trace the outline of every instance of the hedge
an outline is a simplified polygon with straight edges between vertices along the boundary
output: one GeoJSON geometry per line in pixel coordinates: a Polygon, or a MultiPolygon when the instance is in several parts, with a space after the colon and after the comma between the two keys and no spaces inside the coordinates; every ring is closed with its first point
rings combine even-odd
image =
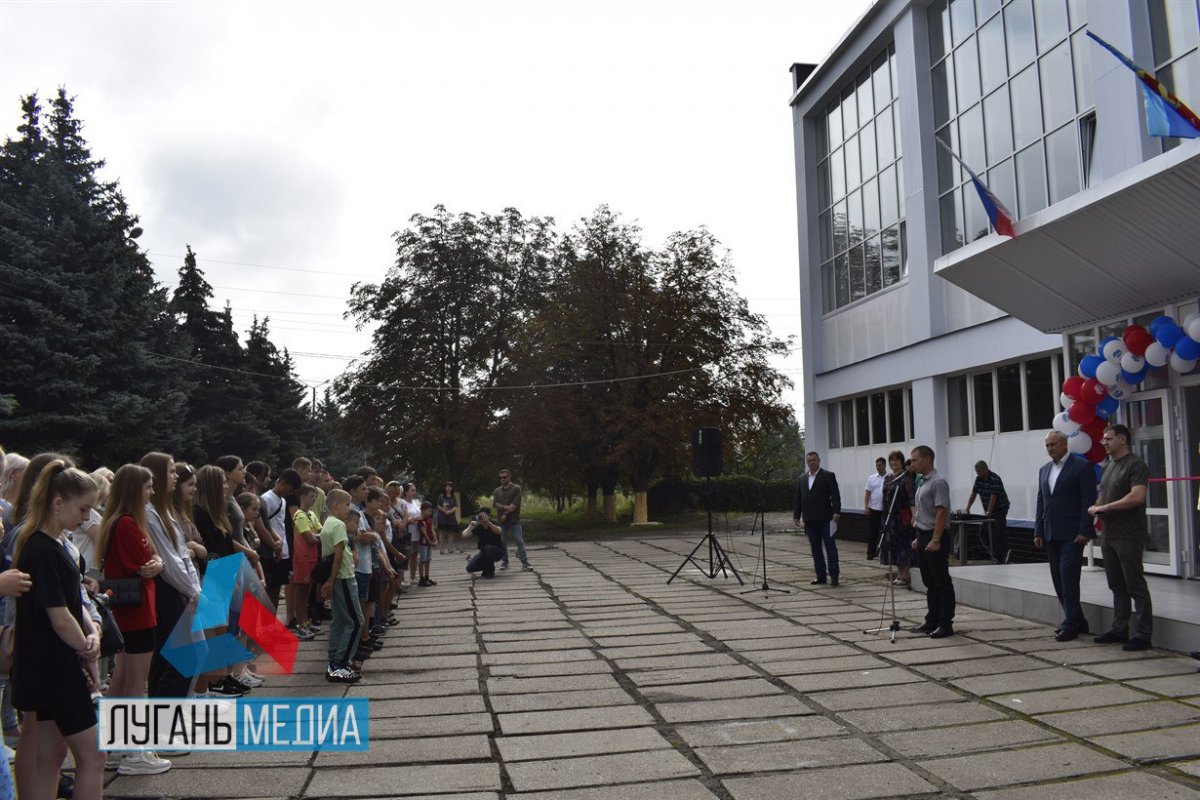
{"type": "MultiPolygon", "coordinates": [[[[790,511],[793,507],[796,483],[791,480],[777,480],[765,481],[749,476],[730,475],[710,479],[710,499],[712,511],[732,511],[790,511]]],[[[704,509],[705,480],[691,477],[673,476],[662,479],[648,490],[649,514],[671,514],[704,509]]]]}

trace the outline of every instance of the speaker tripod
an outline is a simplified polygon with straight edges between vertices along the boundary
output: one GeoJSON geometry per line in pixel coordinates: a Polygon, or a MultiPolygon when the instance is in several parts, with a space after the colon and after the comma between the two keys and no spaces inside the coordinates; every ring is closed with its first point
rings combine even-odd
{"type": "MultiPolygon", "coordinates": [[[[897,634],[901,629],[895,603],[895,566],[893,554],[889,554],[888,562],[888,580],[880,610],[880,627],[864,630],[863,634],[876,634],[886,631],[890,631],[890,643],[895,644],[897,634]],[[889,602],[892,618],[890,624],[884,627],[883,622],[886,618],[889,602]]],[[[892,520],[896,500],[899,495],[899,486],[897,486],[882,525],[880,537],[877,543],[877,551],[881,553],[892,520]]],[[[896,481],[903,481],[905,473],[902,472],[896,481]]]]}
{"type": "Polygon", "coordinates": [[[741,586],[745,585],[739,573],[732,563],[727,552],[713,533],[713,522],[711,506],[709,495],[710,479],[706,474],[705,481],[705,500],[708,528],[707,533],[693,549],[667,581],[669,585],[688,563],[692,564],[709,578],[714,580],[719,571],[726,579],[729,573],[725,570],[731,571],[741,586]],[[706,543],[708,547],[708,565],[707,569],[695,558],[697,553],[706,543]]]}

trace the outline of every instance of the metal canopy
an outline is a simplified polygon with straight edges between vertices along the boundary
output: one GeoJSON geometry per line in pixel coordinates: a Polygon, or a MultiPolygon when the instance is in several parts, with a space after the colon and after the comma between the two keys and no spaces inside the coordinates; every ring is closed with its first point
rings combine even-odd
{"type": "Polygon", "coordinates": [[[1128,315],[1200,294],[1200,140],[1193,140],[1016,223],[1014,240],[993,233],[935,261],[934,272],[938,275],[1043,332],[1058,332],[1101,320],[1128,315]]]}

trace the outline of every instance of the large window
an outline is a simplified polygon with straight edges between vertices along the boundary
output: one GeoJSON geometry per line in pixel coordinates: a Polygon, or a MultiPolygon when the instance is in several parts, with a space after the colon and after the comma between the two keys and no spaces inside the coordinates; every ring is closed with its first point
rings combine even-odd
{"type": "Polygon", "coordinates": [[[880,445],[905,442],[912,439],[912,397],[911,388],[904,387],[878,391],[826,404],[830,448],[880,445]]]}
{"type": "MultiPolygon", "coordinates": [[[[1194,110],[1200,103],[1200,20],[1196,0],[1148,0],[1156,77],[1184,103],[1194,110]]],[[[1163,138],[1163,151],[1176,147],[1182,141],[1177,138],[1163,138]]]]}
{"type": "Polygon", "coordinates": [[[1063,374],[1061,353],[1050,356],[1005,364],[968,374],[951,376],[946,379],[948,435],[953,437],[983,434],[1049,429],[1055,413],[1059,410],[1058,397],[1063,374]]]}
{"type": "Polygon", "coordinates": [[[897,122],[894,47],[890,47],[849,83],[815,120],[817,148],[817,223],[822,276],[823,307],[827,313],[899,282],[906,272],[903,188],[900,166],[901,152],[897,122]]]}
{"type": "MultiPolygon", "coordinates": [[[[1062,0],[938,0],[928,10],[936,134],[978,174],[1014,214],[1024,218],[1087,187],[1095,129],[1090,43],[1086,36],[1085,3],[1062,0]]],[[[991,225],[968,174],[939,146],[937,169],[942,249],[946,253],[988,234],[991,225]]]]}

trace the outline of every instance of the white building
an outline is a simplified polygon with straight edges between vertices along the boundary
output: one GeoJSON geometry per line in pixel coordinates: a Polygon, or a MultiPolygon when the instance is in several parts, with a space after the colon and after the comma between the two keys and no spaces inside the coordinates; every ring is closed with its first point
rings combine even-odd
{"type": "MultiPolygon", "coordinates": [[[[1200,108],[1200,26],[1196,0],[878,0],[821,65],[792,67],[807,442],[838,475],[847,509],[862,505],[862,484],[876,457],[923,442],[936,450],[938,470],[950,479],[955,508],[966,504],[976,460],[983,459],[1004,479],[1011,499],[1010,527],[1033,525],[1037,475],[1062,382],[1102,337],[1165,313],[1180,319],[1197,309],[1200,296],[1200,142],[1150,138],[1137,77],[1084,35],[1089,28],[1149,69],[1193,108],[1200,108]],[[1019,220],[1016,240],[989,233],[987,216],[969,179],[936,144],[942,137],[989,185],[1019,220]]],[[[1134,447],[1156,477],[1200,476],[1200,369],[1185,377],[1166,368],[1154,371],[1119,414],[1134,432],[1134,447]]],[[[1197,577],[1198,481],[1152,483],[1147,571],[1197,577]]]]}

